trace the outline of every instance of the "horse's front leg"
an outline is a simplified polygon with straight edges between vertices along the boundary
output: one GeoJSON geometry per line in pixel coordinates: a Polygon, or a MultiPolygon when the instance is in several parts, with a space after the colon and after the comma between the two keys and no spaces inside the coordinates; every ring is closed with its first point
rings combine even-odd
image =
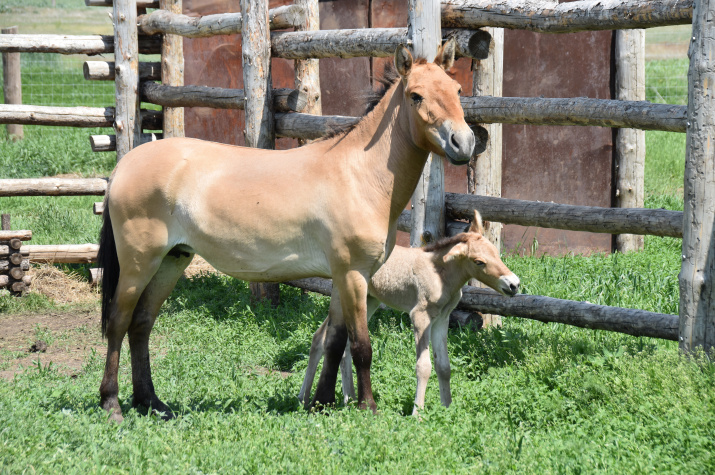
{"type": "MultiPolygon", "coordinates": [[[[348,337],[342,311],[340,295],[335,286],[332,293],[328,318],[324,324],[325,328],[322,342],[323,358],[323,366],[314,397],[310,405],[311,408],[335,404],[335,389],[338,371],[348,337]]],[[[311,359],[314,351],[311,347],[311,359]]],[[[317,365],[317,358],[314,363],[317,365]]]]}

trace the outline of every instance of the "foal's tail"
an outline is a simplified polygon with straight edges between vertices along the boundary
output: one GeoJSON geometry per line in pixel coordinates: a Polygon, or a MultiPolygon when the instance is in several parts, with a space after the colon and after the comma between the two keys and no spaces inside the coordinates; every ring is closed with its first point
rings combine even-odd
{"type": "Polygon", "coordinates": [[[100,233],[100,237],[98,255],[98,267],[102,270],[101,289],[102,293],[101,312],[101,325],[102,335],[106,337],[106,332],[109,315],[109,308],[115,293],[118,284],[119,276],[119,263],[113,231],[112,223],[109,214],[107,198],[105,204],[103,212],[103,225],[100,233]]]}

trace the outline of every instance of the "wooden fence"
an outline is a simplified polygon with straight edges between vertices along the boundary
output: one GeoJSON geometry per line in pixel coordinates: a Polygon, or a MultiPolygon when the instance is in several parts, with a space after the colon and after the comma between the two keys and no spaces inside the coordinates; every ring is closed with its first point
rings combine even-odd
{"type": "MultiPolygon", "coordinates": [[[[390,56],[399,42],[409,44],[417,55],[432,58],[440,41],[447,33],[457,38],[460,55],[481,60],[493,52],[492,36],[481,27],[515,28],[547,33],[566,33],[588,30],[634,29],[693,23],[688,107],[665,105],[632,100],[478,97],[462,98],[467,122],[609,127],[684,132],[688,134],[684,212],[632,208],[600,208],[503,199],[489,196],[444,194],[441,158],[429,160],[413,200],[414,209],[401,215],[398,228],[411,231],[413,244],[429,242],[460,226],[450,220],[466,218],[475,207],[490,221],[618,234],[645,234],[684,237],[680,316],[664,315],[629,309],[614,309],[540,297],[498,298],[486,291],[468,291],[461,304],[463,308],[677,340],[685,352],[702,345],[709,350],[715,343],[715,303],[709,290],[715,265],[715,249],[710,238],[714,219],[715,179],[712,153],[708,147],[713,125],[707,121],[715,99],[705,92],[714,72],[710,0],[585,0],[568,3],[472,0],[410,0],[408,29],[318,30],[317,0],[296,0],[295,4],[268,11],[265,0],[241,0],[242,12],[193,18],[181,14],[180,0],[85,0],[88,6],[114,6],[115,36],[0,35],[0,52],[115,53],[115,62],[97,61],[84,64],[86,79],[116,81],[116,106],[99,111],[88,108],[16,108],[0,105],[0,123],[83,124],[73,116],[103,124],[114,123],[116,136],[92,137],[97,151],[115,149],[119,159],[138,143],[163,137],[146,131],[161,131],[164,137],[181,134],[177,121],[166,118],[170,110],[188,106],[243,108],[246,114],[246,143],[250,146],[272,148],[276,135],[311,140],[329,133],[336,124],[353,123],[358,118],[320,115],[320,94],[317,57],[390,56]],[[251,64],[244,63],[244,84],[250,95],[238,90],[184,86],[179,79],[183,61],[175,37],[191,37],[242,33],[244,57],[251,56],[251,64]],[[270,57],[296,59],[296,90],[272,90],[270,82],[270,57]],[[162,63],[139,64],[138,53],[162,51],[162,63]],[[163,115],[139,110],[140,99],[165,106],[163,115]],[[162,7],[147,15],[144,9],[162,7]],[[291,27],[296,31],[270,32],[291,27]]],[[[0,180],[0,196],[24,194],[103,194],[102,184],[93,180],[0,180]]],[[[633,186],[624,180],[617,187],[633,186]]]]}

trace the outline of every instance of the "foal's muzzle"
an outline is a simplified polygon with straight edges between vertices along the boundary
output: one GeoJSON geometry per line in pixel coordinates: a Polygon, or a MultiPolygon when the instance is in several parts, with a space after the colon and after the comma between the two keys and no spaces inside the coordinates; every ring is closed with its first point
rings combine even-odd
{"type": "Polygon", "coordinates": [[[440,129],[440,138],[443,143],[443,148],[448,159],[453,165],[463,165],[469,162],[472,156],[475,145],[475,136],[471,129],[466,125],[462,128],[456,130],[452,128],[450,123],[445,123],[440,129]]]}

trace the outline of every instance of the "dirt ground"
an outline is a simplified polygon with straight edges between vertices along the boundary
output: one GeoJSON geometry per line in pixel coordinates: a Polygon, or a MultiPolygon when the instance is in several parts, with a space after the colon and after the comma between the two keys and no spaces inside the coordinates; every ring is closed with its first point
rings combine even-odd
{"type": "MultiPolygon", "coordinates": [[[[49,264],[38,267],[33,267],[30,273],[33,277],[32,292],[43,294],[59,304],[71,304],[68,310],[55,310],[37,313],[13,314],[0,314],[0,378],[11,379],[16,374],[28,369],[35,369],[40,363],[44,368],[50,364],[65,374],[72,375],[80,371],[90,354],[94,351],[103,359],[106,355],[106,343],[100,335],[101,323],[99,307],[99,292],[80,276],[65,274],[49,264]]],[[[189,276],[205,272],[215,272],[214,268],[197,256],[184,273],[189,276]]]]}

